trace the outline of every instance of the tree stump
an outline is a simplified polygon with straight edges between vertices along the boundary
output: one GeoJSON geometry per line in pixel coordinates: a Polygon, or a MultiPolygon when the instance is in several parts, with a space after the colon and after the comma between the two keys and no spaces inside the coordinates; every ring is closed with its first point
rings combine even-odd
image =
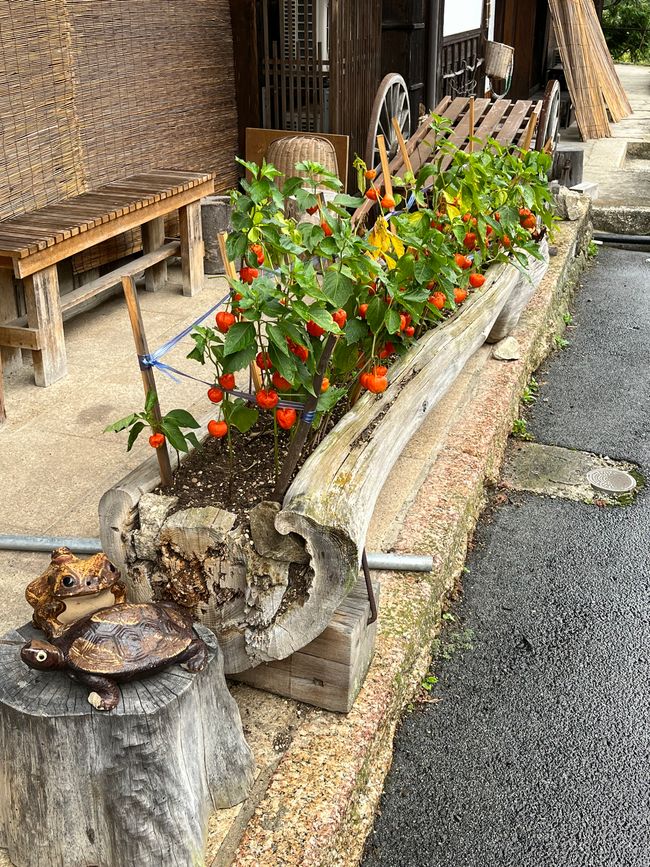
{"type": "Polygon", "coordinates": [[[197,624],[196,631],[209,647],[209,663],[203,671],[193,675],[176,665],[143,679],[121,685],[121,704],[111,713],[98,712],[87,702],[88,688],[73,681],[64,671],[41,672],[27,668],[19,658],[20,644],[37,634],[30,625],[8,635],[0,643],[0,844],[17,867],[156,867],[195,867],[203,862],[204,838],[208,817],[214,809],[232,806],[246,798],[254,777],[254,759],[244,738],[238,709],[224,682],[222,654],[211,631],[197,624]]]}

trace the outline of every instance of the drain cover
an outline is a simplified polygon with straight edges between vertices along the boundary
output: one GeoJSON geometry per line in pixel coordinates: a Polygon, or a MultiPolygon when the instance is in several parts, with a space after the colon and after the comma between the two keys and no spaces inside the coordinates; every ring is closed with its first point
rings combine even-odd
{"type": "Polygon", "coordinates": [[[614,495],[627,493],[635,489],[636,482],[632,475],[622,470],[608,467],[602,467],[587,472],[587,479],[593,487],[603,492],[614,495]]]}

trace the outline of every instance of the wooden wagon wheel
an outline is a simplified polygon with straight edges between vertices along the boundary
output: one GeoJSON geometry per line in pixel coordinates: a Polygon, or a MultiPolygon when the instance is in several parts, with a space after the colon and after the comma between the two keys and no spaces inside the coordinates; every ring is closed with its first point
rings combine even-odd
{"type": "Polygon", "coordinates": [[[372,109],[365,154],[365,160],[368,168],[376,168],[379,164],[379,153],[377,147],[377,136],[381,134],[385,137],[389,160],[393,158],[397,152],[399,146],[397,137],[392,124],[392,118],[396,118],[404,139],[408,139],[410,135],[411,116],[410,103],[407,86],[403,77],[395,72],[384,77],[378,89],[372,109]]]}
{"type": "Polygon", "coordinates": [[[560,86],[558,80],[552,80],[547,83],[544,95],[542,107],[540,115],[535,148],[541,151],[550,139],[553,151],[559,139],[560,115],[560,86]]]}

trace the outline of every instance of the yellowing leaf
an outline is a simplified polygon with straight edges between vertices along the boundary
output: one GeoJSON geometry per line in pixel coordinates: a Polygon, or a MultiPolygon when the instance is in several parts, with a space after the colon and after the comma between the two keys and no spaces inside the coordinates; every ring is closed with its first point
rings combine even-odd
{"type": "Polygon", "coordinates": [[[368,241],[375,249],[371,254],[372,258],[376,259],[383,257],[390,269],[394,269],[396,265],[396,260],[389,254],[394,253],[399,258],[404,255],[404,246],[400,239],[391,232],[386,221],[383,217],[379,217],[369,235],[368,241]]]}

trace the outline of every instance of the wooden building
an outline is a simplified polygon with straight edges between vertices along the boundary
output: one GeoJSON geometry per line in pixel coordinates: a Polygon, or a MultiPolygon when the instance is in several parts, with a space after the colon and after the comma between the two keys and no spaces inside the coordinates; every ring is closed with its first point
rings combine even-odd
{"type": "Polygon", "coordinates": [[[403,76],[411,107],[410,128],[415,129],[420,106],[431,110],[443,95],[482,94],[484,79],[482,69],[484,40],[490,27],[494,0],[464,0],[462,16],[455,0],[366,0],[231,0],[241,147],[246,126],[302,131],[320,131],[350,135],[350,152],[363,154],[376,96],[382,80],[390,73],[403,76]]]}

